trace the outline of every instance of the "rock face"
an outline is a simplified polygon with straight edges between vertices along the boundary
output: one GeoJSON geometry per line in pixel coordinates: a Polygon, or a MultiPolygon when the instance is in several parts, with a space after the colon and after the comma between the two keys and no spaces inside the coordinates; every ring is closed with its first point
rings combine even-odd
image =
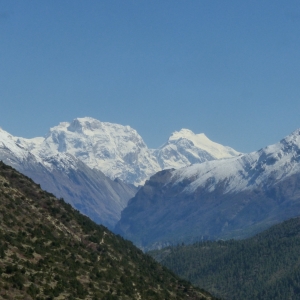
{"type": "Polygon", "coordinates": [[[204,238],[213,239],[241,238],[249,236],[279,222],[298,215],[300,210],[300,130],[297,130],[278,143],[252,153],[232,158],[210,161],[179,169],[160,172],[152,176],[129,203],[115,229],[119,233],[135,242],[139,247],[144,248],[181,242],[190,242],[204,238]]]}
{"type": "Polygon", "coordinates": [[[134,186],[126,184],[117,179],[113,181],[98,170],[90,168],[78,159],[67,153],[58,153],[54,155],[49,154],[42,158],[27,150],[31,148],[29,144],[26,150],[18,141],[19,139],[14,137],[0,129],[0,160],[7,164],[12,166],[22,173],[31,178],[43,188],[57,196],[62,198],[80,211],[88,216],[95,221],[108,227],[112,228],[119,219],[121,212],[126,206],[129,199],[135,195],[136,189],[134,186]]]}
{"type": "Polygon", "coordinates": [[[112,179],[119,178],[123,181],[137,186],[143,184],[150,176],[163,169],[170,168],[178,168],[205,161],[210,160],[236,156],[239,153],[231,148],[220,145],[211,141],[203,134],[196,135],[191,130],[183,129],[178,132],[174,132],[166,143],[158,149],[149,149],[144,142],[141,136],[132,127],[97,121],[99,120],[87,117],[74,119],[71,123],[63,122],[51,129],[45,138],[37,138],[31,139],[17,138],[16,142],[23,147],[27,149],[43,160],[50,156],[54,156],[60,153],[67,153],[71,154],[91,168],[99,170],[112,179]]]}

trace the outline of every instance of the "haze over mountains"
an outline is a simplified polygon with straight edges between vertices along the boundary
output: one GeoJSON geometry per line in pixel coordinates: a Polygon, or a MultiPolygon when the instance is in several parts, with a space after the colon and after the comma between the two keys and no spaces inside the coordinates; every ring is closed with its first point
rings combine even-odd
{"type": "Polygon", "coordinates": [[[121,216],[121,211],[126,207],[128,200],[134,196],[137,190],[136,186],[141,184],[153,174],[165,168],[178,168],[199,162],[238,155],[239,153],[231,148],[212,142],[203,134],[196,134],[186,129],[173,133],[166,143],[158,149],[149,149],[141,137],[135,130],[128,126],[102,122],[92,118],[76,118],[71,122],[63,122],[51,129],[45,137],[38,137],[30,139],[15,137],[0,128],[0,159],[33,179],[45,189],[62,198],[97,222],[105,225],[112,229],[121,216]]]}

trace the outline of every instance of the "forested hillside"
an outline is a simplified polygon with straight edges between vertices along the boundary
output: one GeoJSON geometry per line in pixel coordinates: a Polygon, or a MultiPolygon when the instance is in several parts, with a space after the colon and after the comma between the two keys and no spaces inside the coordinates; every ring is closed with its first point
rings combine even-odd
{"type": "Polygon", "coordinates": [[[262,233],[252,238],[237,241],[233,240],[212,242],[210,241],[197,243],[192,245],[169,247],[158,251],[148,252],[156,259],[179,275],[190,281],[194,284],[209,290],[216,296],[229,300],[252,299],[265,300],[300,299],[300,218],[295,218],[277,225],[262,233]]]}
{"type": "Polygon", "coordinates": [[[144,254],[130,242],[114,235],[108,229],[93,222],[88,217],[84,216],[63,201],[44,191],[30,179],[22,175],[10,167],[0,162],[0,299],[127,299],[213,299],[208,293],[193,287],[186,281],[179,278],[156,262],[149,256],[144,254]]]}

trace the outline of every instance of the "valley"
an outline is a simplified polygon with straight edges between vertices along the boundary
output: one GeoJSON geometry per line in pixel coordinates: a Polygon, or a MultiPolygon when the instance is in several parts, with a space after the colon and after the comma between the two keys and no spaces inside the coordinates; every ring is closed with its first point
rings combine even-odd
{"type": "Polygon", "coordinates": [[[158,149],[149,149],[136,131],[128,126],[101,122],[91,118],[78,118],[70,122],[63,122],[52,128],[44,138],[27,139],[13,136],[0,129],[0,156],[3,172],[2,186],[3,220],[10,223],[3,226],[2,259],[3,287],[12,295],[19,294],[18,289],[28,292],[29,297],[43,297],[48,295],[77,295],[82,298],[98,295],[99,299],[169,299],[176,296],[182,299],[214,299],[211,295],[203,290],[194,288],[186,281],[182,281],[144,256],[142,250],[148,252],[158,261],[183,278],[223,299],[295,299],[299,288],[297,284],[298,272],[293,268],[299,264],[297,256],[300,202],[300,130],[295,131],[277,143],[250,153],[240,153],[229,147],[212,142],[203,134],[195,134],[186,128],[173,133],[165,144],[158,149]],[[142,282],[143,274],[136,270],[129,271],[129,282],[124,276],[129,267],[124,261],[122,254],[128,246],[131,250],[126,251],[150,264],[141,268],[153,268],[153,276],[161,274],[159,286],[149,289],[154,283],[150,279],[142,282]],[[38,229],[29,231],[21,226],[18,210],[19,205],[26,208],[23,214],[38,217],[32,225],[26,216],[22,220],[32,228],[40,228],[47,233],[46,240],[38,229]],[[74,260],[88,266],[98,262],[93,251],[99,251],[97,258],[107,255],[117,260],[99,259],[107,265],[73,271],[74,260]],[[57,261],[53,275],[45,273],[40,280],[32,280],[30,276],[42,272],[44,260],[51,264],[50,256],[57,261]],[[66,253],[70,274],[61,279],[57,274],[64,265],[62,251],[66,253]],[[32,240],[37,236],[44,241],[38,247],[32,240]],[[69,247],[77,247],[79,252],[74,255],[69,247]],[[130,281],[134,281],[134,288],[126,289],[130,281]],[[16,277],[17,284],[4,278],[16,277]],[[112,245],[105,249],[106,240],[110,240],[112,245]],[[68,282],[67,277],[76,278],[76,282],[68,282]],[[26,175],[26,180],[11,167],[26,175]],[[21,265],[20,270],[12,266],[17,263],[21,265]],[[114,268],[120,268],[118,275],[113,272],[114,268]],[[50,229],[59,231],[50,236],[50,229]],[[46,247],[47,243],[53,246],[51,251],[46,247]],[[41,192],[40,187],[48,192],[41,192]]]}
{"type": "Polygon", "coordinates": [[[96,222],[113,229],[121,217],[121,211],[127,206],[128,200],[134,196],[140,186],[150,176],[165,167],[173,167],[177,168],[199,162],[225,157],[230,157],[240,154],[229,147],[225,147],[210,140],[202,134],[197,135],[188,130],[183,130],[173,133],[165,145],[158,149],[148,149],[141,136],[133,129],[128,126],[98,121],[92,118],[76,118],[71,122],[63,122],[49,130],[45,137],[39,137],[28,139],[13,136],[0,128],[0,160],[12,166],[41,185],[41,187],[66,201],[96,222]]]}
{"type": "Polygon", "coordinates": [[[273,226],[269,229],[251,238],[240,240],[216,241],[217,242],[207,241],[184,246],[179,245],[149,252],[158,261],[178,275],[190,281],[194,284],[203,287],[222,299],[234,300],[245,299],[269,300],[292,299],[298,299],[300,286],[299,281],[300,272],[299,267],[300,261],[299,257],[300,245],[300,218],[298,217],[273,226]]]}
{"type": "Polygon", "coordinates": [[[280,1],[121,1],[38,1],[0,1],[0,300],[300,300],[300,125],[299,121],[300,3],[294,0],[280,1]]]}

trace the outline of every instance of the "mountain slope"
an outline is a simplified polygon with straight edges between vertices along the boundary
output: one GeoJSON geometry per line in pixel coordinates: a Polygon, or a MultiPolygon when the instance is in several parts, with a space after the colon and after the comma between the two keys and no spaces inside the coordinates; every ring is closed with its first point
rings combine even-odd
{"type": "Polygon", "coordinates": [[[226,188],[223,193],[232,193],[251,189],[262,186],[268,187],[270,185],[279,182],[292,175],[299,173],[300,169],[300,129],[298,129],[278,143],[264,148],[256,152],[242,155],[226,160],[207,162],[202,165],[197,165],[174,172],[174,179],[179,182],[187,178],[192,178],[191,183],[187,188],[188,192],[194,192],[198,187],[208,185],[206,189],[214,190],[219,183],[226,180],[226,188]],[[210,182],[210,178],[215,178],[214,182],[210,182]]]}
{"type": "Polygon", "coordinates": [[[113,181],[98,170],[90,168],[69,153],[58,153],[55,155],[42,158],[27,150],[30,146],[25,147],[16,141],[16,138],[12,136],[3,130],[0,130],[0,159],[34,180],[43,188],[59,197],[63,198],[69,203],[90,217],[96,222],[112,228],[119,219],[121,212],[126,206],[129,199],[137,192],[134,186],[125,184],[119,180],[113,181]]]}
{"type": "Polygon", "coordinates": [[[299,299],[300,295],[300,284],[299,280],[300,274],[299,266],[300,262],[299,254],[300,250],[300,218],[298,217],[273,226],[268,230],[250,239],[235,241],[202,242],[191,245],[170,247],[150,253],[155,257],[163,264],[172,270],[177,274],[189,280],[193,283],[206,288],[223,299],[237,300],[242,299],[272,300],[291,299],[299,299]]]}
{"type": "Polygon", "coordinates": [[[178,132],[173,133],[166,144],[156,150],[148,148],[142,138],[135,130],[128,126],[99,121],[89,117],[75,119],[71,122],[63,122],[51,129],[44,139],[42,138],[27,139],[21,138],[15,138],[16,143],[30,151],[42,160],[46,160],[49,156],[53,157],[59,153],[69,153],[86,164],[90,168],[99,170],[112,179],[119,178],[123,181],[137,186],[143,184],[150,176],[163,169],[168,168],[177,168],[186,166],[192,163],[198,163],[209,160],[235,156],[240,154],[232,149],[218,144],[211,141],[203,134],[197,135],[189,130],[184,129],[178,132]]]}
{"type": "Polygon", "coordinates": [[[130,243],[114,235],[106,228],[96,224],[61,200],[57,200],[53,195],[44,191],[30,179],[19,173],[12,168],[0,162],[0,298],[5,299],[165,299],[214,299],[204,291],[194,288],[187,282],[178,278],[166,269],[158,264],[150,257],[144,254],[130,243]]]}
{"type": "Polygon", "coordinates": [[[164,245],[181,241],[190,242],[201,239],[238,238],[247,237],[265,229],[272,225],[297,215],[300,207],[300,130],[297,130],[280,142],[255,152],[232,158],[210,161],[177,170],[169,170],[160,172],[153,176],[128,204],[116,226],[116,232],[132,240],[140,247],[148,247],[155,244],[164,245]]]}

